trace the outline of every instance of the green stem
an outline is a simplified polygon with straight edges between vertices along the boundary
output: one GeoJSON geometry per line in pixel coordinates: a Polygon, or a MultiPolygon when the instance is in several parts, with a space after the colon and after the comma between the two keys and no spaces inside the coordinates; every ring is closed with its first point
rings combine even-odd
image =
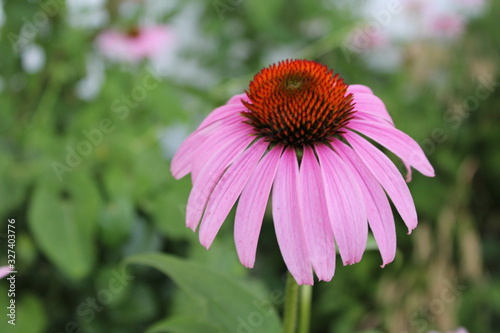
{"type": "Polygon", "coordinates": [[[295,333],[297,322],[298,316],[297,316],[299,300],[299,286],[296,282],[290,273],[288,273],[286,282],[285,291],[284,317],[284,333],[295,333]]]}
{"type": "Polygon", "coordinates": [[[298,333],[308,333],[310,325],[311,308],[312,290],[312,285],[303,285],[300,289],[300,308],[299,329],[298,333]]]}

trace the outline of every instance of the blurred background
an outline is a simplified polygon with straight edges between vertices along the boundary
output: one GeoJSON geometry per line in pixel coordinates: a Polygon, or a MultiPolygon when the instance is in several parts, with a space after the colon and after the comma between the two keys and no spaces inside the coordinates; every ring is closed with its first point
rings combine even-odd
{"type": "Polygon", "coordinates": [[[280,60],[296,58],[314,59],[336,70],[348,84],[367,84],[385,103],[398,128],[417,139],[437,171],[433,179],[415,173],[410,186],[419,214],[419,227],[409,236],[397,213],[398,251],[395,261],[381,270],[381,257],[371,243],[360,264],[338,268],[332,282],[314,285],[311,332],[444,332],[463,327],[474,333],[500,332],[500,169],[500,71],[500,1],[472,0],[315,1],[301,0],[199,0],[168,1],[70,0],[24,1],[2,0],[0,10],[0,266],[7,265],[7,220],[15,219],[16,282],[15,286],[16,326],[7,323],[9,282],[0,280],[0,332],[272,332],[279,327],[285,270],[275,239],[270,213],[266,215],[254,270],[245,269],[237,259],[232,237],[232,215],[227,220],[209,252],[199,244],[197,236],[184,226],[184,211],[191,185],[190,179],[174,180],[169,171],[169,162],[179,145],[210,111],[246,89],[251,78],[262,68],[280,60]],[[142,257],[125,269],[124,259],[146,252],[164,253],[142,257]]]}

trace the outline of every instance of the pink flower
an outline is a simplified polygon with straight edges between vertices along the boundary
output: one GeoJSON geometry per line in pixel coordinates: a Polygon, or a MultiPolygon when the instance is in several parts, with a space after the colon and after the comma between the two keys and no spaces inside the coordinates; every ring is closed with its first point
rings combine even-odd
{"type": "Polygon", "coordinates": [[[166,49],[169,43],[172,39],[171,33],[167,26],[151,26],[147,27],[140,27],[131,29],[127,32],[112,30],[107,30],[101,33],[97,38],[97,45],[103,54],[113,60],[135,63],[147,58],[151,59],[160,56],[166,49]]]}
{"type": "Polygon", "coordinates": [[[1,267],[0,268],[0,279],[3,278],[8,275],[11,271],[12,270],[8,267],[10,266],[3,266],[1,267]]]}
{"type": "Polygon", "coordinates": [[[330,281],[335,272],[335,246],[337,245],[344,265],[358,263],[361,259],[367,243],[368,225],[372,231],[379,247],[384,265],[395,259],[396,237],[393,215],[386,193],[391,199],[410,231],[417,226],[417,214],[408,186],[392,161],[365,138],[370,138],[384,146],[401,158],[409,170],[411,166],[427,176],[434,176],[434,171],[418,144],[407,135],[396,128],[382,101],[367,87],[360,85],[348,85],[324,65],[308,60],[287,60],[263,69],[254,78],[245,94],[233,96],[225,105],[214,110],[182,144],[172,161],[171,170],[176,179],[191,173],[193,188],[188,200],[186,222],[188,227],[195,230],[200,223],[199,236],[202,245],[209,248],[232,207],[239,197],[235,220],[234,234],[237,253],[242,264],[250,268],[254,265],[258,239],[268,199],[271,195],[275,231],[283,258],[289,270],[299,284],[313,284],[313,269],[320,280],[330,281]]]}
{"type": "Polygon", "coordinates": [[[367,25],[365,26],[360,26],[355,29],[348,35],[346,40],[347,44],[351,51],[358,53],[362,52],[367,53],[371,52],[375,49],[387,46],[389,43],[387,35],[379,31],[374,32],[369,30],[367,25]]]}
{"type": "Polygon", "coordinates": [[[430,23],[431,31],[439,36],[447,38],[456,38],[463,34],[465,29],[465,25],[464,18],[457,14],[441,14],[434,17],[430,23]]]}

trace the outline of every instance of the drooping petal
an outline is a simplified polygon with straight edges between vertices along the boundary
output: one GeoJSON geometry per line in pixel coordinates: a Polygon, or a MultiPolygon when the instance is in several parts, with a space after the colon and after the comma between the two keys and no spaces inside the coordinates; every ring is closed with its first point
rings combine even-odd
{"type": "Polygon", "coordinates": [[[333,237],[333,233],[328,212],[320,166],[316,158],[313,150],[309,146],[305,146],[302,160],[300,168],[300,181],[303,204],[303,211],[304,223],[303,227],[310,260],[316,274],[320,280],[330,281],[334,274],[335,268],[335,245],[333,237]]]}
{"type": "Polygon", "coordinates": [[[234,230],[234,234],[236,249],[241,263],[247,267],[252,268],[254,264],[258,239],[270,193],[283,149],[281,145],[273,147],[269,153],[264,156],[254,170],[241,194],[236,211],[234,230]]]}
{"type": "Polygon", "coordinates": [[[362,194],[357,180],[345,163],[333,150],[323,144],[314,146],[320,161],[328,210],[335,240],[338,246],[344,265],[356,263],[360,261],[366,246],[368,230],[365,207],[362,194]]]}
{"type": "Polygon", "coordinates": [[[376,96],[372,94],[360,93],[354,93],[353,96],[354,107],[355,113],[355,117],[364,118],[363,115],[375,117],[386,122],[394,127],[394,123],[387,110],[384,103],[376,96]]]}
{"type": "Polygon", "coordinates": [[[194,184],[197,180],[198,176],[205,166],[205,163],[218,151],[225,147],[231,142],[243,136],[252,136],[252,130],[250,126],[239,121],[231,127],[227,126],[227,129],[222,131],[218,131],[204,141],[200,142],[198,147],[194,148],[191,167],[191,176],[194,184]]]}
{"type": "Polygon", "coordinates": [[[363,85],[355,84],[351,85],[349,85],[347,89],[347,93],[362,93],[373,94],[372,90],[368,87],[363,85]]]}
{"type": "Polygon", "coordinates": [[[394,164],[390,160],[390,159],[370,143],[357,134],[349,131],[343,134],[344,138],[348,141],[362,161],[372,174],[382,186],[391,199],[399,213],[409,229],[409,233],[415,228],[418,222],[416,211],[410,192],[406,183],[394,164]]]}
{"type": "Polygon", "coordinates": [[[273,188],[272,199],[272,204],[275,230],[279,246],[285,263],[289,271],[298,283],[312,285],[313,283],[312,268],[308,258],[308,253],[304,237],[302,204],[299,185],[299,169],[295,150],[289,147],[284,152],[279,163],[273,188]]]}
{"type": "Polygon", "coordinates": [[[379,123],[369,122],[357,119],[352,119],[347,126],[365,135],[376,141],[391,151],[406,163],[413,167],[424,175],[430,177],[434,177],[434,170],[429,162],[420,146],[408,135],[392,126],[379,123]]]}
{"type": "Polygon", "coordinates": [[[224,139],[236,133],[247,131],[248,125],[243,123],[238,119],[227,120],[215,122],[201,129],[199,129],[194,132],[183,142],[174,156],[171,163],[171,172],[176,179],[180,179],[192,171],[193,162],[200,161],[199,151],[204,151],[216,148],[220,145],[225,143],[224,139]]]}
{"type": "Polygon", "coordinates": [[[335,140],[332,144],[340,156],[352,170],[356,170],[355,174],[359,177],[359,182],[364,198],[368,221],[380,251],[383,263],[382,267],[387,264],[393,261],[396,253],[396,233],[394,219],[390,205],[387,197],[381,186],[352,149],[348,146],[339,140],[335,140]]]}
{"type": "Polygon", "coordinates": [[[233,140],[229,141],[227,145],[222,147],[207,160],[205,166],[200,172],[189,196],[186,214],[186,225],[191,229],[195,230],[203,213],[208,199],[212,193],[215,186],[226,169],[248,146],[255,138],[248,135],[243,135],[233,140]]]}
{"type": "Polygon", "coordinates": [[[199,231],[200,243],[207,248],[209,248],[220,228],[244,187],[257,164],[267,148],[269,144],[263,140],[259,140],[236,159],[220,179],[214,189],[211,195],[206,208],[199,231]]]}

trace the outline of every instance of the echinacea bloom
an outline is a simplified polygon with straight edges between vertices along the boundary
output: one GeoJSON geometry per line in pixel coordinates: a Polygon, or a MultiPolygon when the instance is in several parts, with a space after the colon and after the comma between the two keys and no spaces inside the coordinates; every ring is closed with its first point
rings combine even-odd
{"type": "Polygon", "coordinates": [[[395,259],[396,237],[393,215],[386,193],[391,199],[410,231],[417,226],[417,214],[407,184],[396,167],[387,156],[366,139],[371,138],[397,155],[410,170],[410,165],[427,176],[434,176],[434,171],[418,144],[407,135],[396,128],[382,101],[366,86],[345,84],[339,76],[322,64],[305,60],[287,60],[263,69],[255,76],[246,93],[232,97],[225,105],[214,110],[183,143],[172,160],[171,171],[176,179],[191,173],[193,188],[189,196],[186,214],[186,225],[194,231],[200,224],[199,237],[202,245],[209,248],[225,219],[239,197],[234,228],[235,245],[241,263],[250,268],[254,265],[258,239],[268,199],[271,195],[275,231],[284,262],[298,284],[313,284],[313,269],[320,280],[330,281],[334,274],[336,245],[344,265],[353,264],[360,261],[366,246],[369,225],[373,233],[385,265],[395,259]]]}
{"type": "Polygon", "coordinates": [[[172,39],[172,34],[167,26],[147,26],[143,27],[135,27],[123,32],[115,30],[107,30],[101,33],[97,38],[97,46],[104,55],[113,60],[135,63],[147,58],[152,59],[161,55],[166,49],[172,39]]]}
{"type": "Polygon", "coordinates": [[[10,266],[4,266],[0,267],[0,279],[8,275],[11,271],[12,270],[8,267],[10,266]]]}

